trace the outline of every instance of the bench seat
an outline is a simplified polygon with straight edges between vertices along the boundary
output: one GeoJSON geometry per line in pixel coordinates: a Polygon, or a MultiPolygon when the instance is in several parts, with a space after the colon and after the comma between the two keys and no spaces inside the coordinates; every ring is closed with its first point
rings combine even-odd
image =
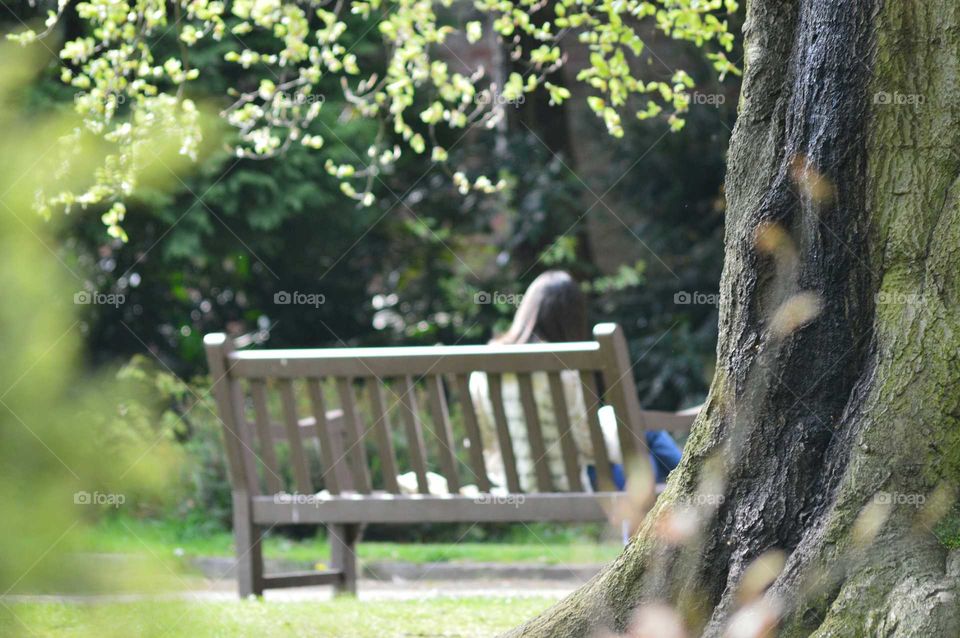
{"type": "Polygon", "coordinates": [[[363,495],[344,495],[302,502],[279,502],[275,496],[260,496],[252,498],[252,514],[254,523],[263,524],[388,523],[407,524],[411,523],[472,522],[593,522],[610,520],[618,501],[625,499],[625,494],[615,492],[484,495],[476,496],[446,495],[396,495],[384,492],[363,495]]]}

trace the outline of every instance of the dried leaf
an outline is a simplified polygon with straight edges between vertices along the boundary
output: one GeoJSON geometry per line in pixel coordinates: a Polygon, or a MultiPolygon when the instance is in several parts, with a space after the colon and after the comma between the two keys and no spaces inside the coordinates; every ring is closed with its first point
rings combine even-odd
{"type": "Polygon", "coordinates": [[[661,512],[655,524],[655,534],[661,539],[671,544],[682,544],[694,539],[699,529],[700,519],[696,509],[688,506],[677,506],[672,509],[668,509],[661,512]]]}
{"type": "Polygon", "coordinates": [[[776,635],[776,631],[779,619],[781,605],[776,600],[762,599],[748,605],[737,612],[731,619],[724,634],[724,638],[772,638],[776,635]]]}
{"type": "Polygon", "coordinates": [[[628,461],[626,492],[626,498],[618,501],[611,517],[613,524],[619,527],[626,523],[628,533],[631,537],[637,531],[655,501],[656,496],[655,491],[656,486],[654,472],[649,459],[646,455],[641,455],[628,461]]]}
{"type": "Polygon", "coordinates": [[[853,526],[851,535],[856,545],[865,546],[871,544],[889,516],[892,506],[888,499],[874,497],[860,512],[853,526]]]}
{"type": "Polygon", "coordinates": [[[816,203],[821,205],[830,203],[834,199],[835,189],[833,183],[816,169],[806,156],[797,155],[792,159],[790,170],[791,179],[804,197],[816,203]]]}
{"type": "Polygon", "coordinates": [[[780,305],[774,314],[770,322],[770,333],[776,337],[781,338],[786,336],[815,319],[822,312],[822,301],[818,294],[811,292],[802,292],[792,296],[780,305]]]}
{"type": "Polygon", "coordinates": [[[780,550],[771,550],[762,554],[749,565],[741,578],[737,598],[738,604],[745,605],[759,598],[781,573],[786,562],[786,554],[780,550]]]}
{"type": "Polygon", "coordinates": [[[930,531],[951,509],[956,501],[956,494],[954,488],[946,482],[941,482],[926,499],[917,517],[915,524],[917,531],[930,531]]]}
{"type": "Polygon", "coordinates": [[[629,624],[624,638],[687,638],[688,634],[682,619],[675,609],[665,604],[659,603],[653,603],[640,606],[634,613],[629,624]]]}
{"type": "Polygon", "coordinates": [[[755,229],[754,242],[757,250],[764,254],[773,255],[793,245],[786,231],[778,224],[770,222],[763,222],[755,229]]]}

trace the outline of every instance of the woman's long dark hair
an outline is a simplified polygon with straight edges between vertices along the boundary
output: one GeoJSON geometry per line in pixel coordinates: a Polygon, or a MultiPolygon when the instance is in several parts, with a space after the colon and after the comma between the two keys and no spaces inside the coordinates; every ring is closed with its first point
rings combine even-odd
{"type": "Polygon", "coordinates": [[[589,334],[586,299],[578,284],[566,271],[552,270],[539,275],[526,290],[509,329],[502,335],[493,339],[490,343],[507,345],[540,342],[565,342],[590,340],[589,334]]]}

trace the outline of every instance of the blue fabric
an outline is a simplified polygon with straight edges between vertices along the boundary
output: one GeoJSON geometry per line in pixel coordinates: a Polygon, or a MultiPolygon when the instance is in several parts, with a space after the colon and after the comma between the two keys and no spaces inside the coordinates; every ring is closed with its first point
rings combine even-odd
{"type": "MultiPolygon", "coordinates": [[[[655,474],[656,483],[665,483],[670,472],[679,464],[681,457],[681,450],[669,434],[663,431],[647,431],[645,436],[655,474]]],[[[618,463],[612,463],[611,468],[616,489],[621,491],[625,489],[626,480],[623,465],[618,463]]],[[[597,490],[597,477],[596,468],[590,464],[587,468],[587,474],[593,489],[597,490]]]]}
{"type": "Polygon", "coordinates": [[[664,431],[647,431],[645,435],[647,446],[650,452],[657,483],[665,483],[670,472],[678,466],[681,458],[681,450],[669,434],[664,431]]]}
{"type": "MultiPolygon", "coordinates": [[[[625,477],[623,465],[618,463],[611,463],[611,468],[613,475],[614,483],[617,490],[622,491],[625,489],[625,477]]],[[[594,491],[598,491],[598,485],[596,469],[595,465],[588,465],[586,469],[592,487],[594,491]]]]}

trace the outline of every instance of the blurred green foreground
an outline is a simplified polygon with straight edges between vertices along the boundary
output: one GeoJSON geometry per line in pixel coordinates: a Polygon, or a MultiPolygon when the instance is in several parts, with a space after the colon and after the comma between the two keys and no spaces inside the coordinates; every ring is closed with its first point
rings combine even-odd
{"type": "MultiPolygon", "coordinates": [[[[515,626],[519,619],[532,616],[544,610],[553,601],[543,598],[461,598],[367,603],[354,600],[300,603],[192,603],[108,604],[95,607],[45,604],[17,605],[14,610],[28,635],[86,638],[144,636],[189,636],[193,638],[206,638],[216,636],[275,638],[291,636],[322,636],[326,638],[389,638],[405,636],[437,636],[471,638],[491,636],[515,626]]],[[[0,625],[0,632],[7,636],[10,628],[0,625]]]]}

